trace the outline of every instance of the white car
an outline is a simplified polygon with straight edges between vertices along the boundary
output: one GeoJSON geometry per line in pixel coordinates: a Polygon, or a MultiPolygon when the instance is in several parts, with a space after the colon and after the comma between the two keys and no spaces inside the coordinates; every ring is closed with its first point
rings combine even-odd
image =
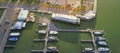
{"type": "Polygon", "coordinates": [[[54,34],[55,35],[59,33],[56,31],[50,31],[49,34],[54,34]]]}

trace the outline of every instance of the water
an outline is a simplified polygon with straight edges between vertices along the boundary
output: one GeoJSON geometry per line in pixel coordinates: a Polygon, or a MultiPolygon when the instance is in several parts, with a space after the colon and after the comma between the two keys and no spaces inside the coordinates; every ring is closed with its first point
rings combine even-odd
{"type": "Polygon", "coordinates": [[[120,46],[119,47],[120,43],[119,41],[120,39],[119,36],[120,38],[120,32],[119,34],[120,27],[119,29],[120,25],[119,23],[120,21],[119,22],[120,16],[120,10],[119,12],[120,8],[120,5],[119,7],[120,3],[119,4],[120,0],[98,0],[97,16],[96,27],[94,28],[99,29],[104,29],[105,30],[105,34],[108,40],[109,45],[112,51],[112,53],[120,53],[120,48],[119,50],[120,46]]]}

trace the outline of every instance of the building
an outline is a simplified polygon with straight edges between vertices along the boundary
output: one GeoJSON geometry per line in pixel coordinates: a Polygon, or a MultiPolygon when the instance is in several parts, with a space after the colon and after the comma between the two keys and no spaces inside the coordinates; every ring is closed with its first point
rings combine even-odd
{"type": "Polygon", "coordinates": [[[29,11],[28,10],[24,10],[23,7],[20,11],[19,15],[18,16],[18,20],[21,21],[26,21],[27,17],[29,13],[29,11]]]}
{"type": "Polygon", "coordinates": [[[94,18],[95,18],[96,14],[96,11],[91,11],[83,15],[77,15],[75,16],[84,20],[90,20],[94,18]]]}
{"type": "Polygon", "coordinates": [[[74,16],[70,15],[58,14],[53,13],[52,16],[53,21],[54,20],[58,20],[70,23],[75,24],[80,24],[80,19],[74,16]]]}
{"type": "Polygon", "coordinates": [[[34,13],[30,13],[26,21],[29,22],[35,22],[35,17],[34,13]]]}
{"type": "Polygon", "coordinates": [[[13,30],[17,30],[15,29],[19,30],[22,29],[23,21],[17,21],[12,27],[11,29],[13,30]]]}

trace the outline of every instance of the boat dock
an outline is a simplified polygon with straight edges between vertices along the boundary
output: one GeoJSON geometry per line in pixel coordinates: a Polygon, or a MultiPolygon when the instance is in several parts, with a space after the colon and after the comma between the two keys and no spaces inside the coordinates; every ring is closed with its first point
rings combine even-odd
{"type": "MultiPolygon", "coordinates": [[[[45,20],[45,21],[48,25],[47,25],[46,34],[45,34],[45,39],[34,39],[35,42],[46,42],[44,43],[44,47],[43,50],[31,50],[32,53],[35,53],[38,52],[38,53],[41,53],[42,52],[43,53],[51,52],[52,51],[47,49],[48,48],[48,42],[51,42],[52,40],[49,40],[48,37],[49,37],[49,21],[48,20],[45,20]]],[[[44,16],[44,13],[42,13],[41,17],[39,17],[43,19],[43,18],[46,19],[46,17],[44,16]]],[[[42,22],[40,20],[38,23],[42,22]]],[[[54,41],[58,41],[58,39],[54,41]]],[[[57,52],[58,50],[54,51],[57,52]]],[[[43,21],[43,20],[42,20],[43,21]]]]}
{"type": "Polygon", "coordinates": [[[89,32],[89,30],[75,30],[63,29],[59,29],[56,31],[61,32],[89,32]]]}
{"type": "Polygon", "coordinates": [[[91,29],[90,31],[92,37],[92,41],[94,46],[94,49],[95,53],[99,53],[97,47],[96,43],[95,42],[95,35],[92,33],[96,31],[94,30],[92,31],[91,29]]]}
{"type": "Polygon", "coordinates": [[[99,32],[97,31],[102,32],[104,32],[104,30],[93,30],[89,29],[83,30],[73,30],[63,29],[59,29],[56,31],[63,32],[81,32],[86,33],[90,33],[91,35],[92,40],[81,40],[82,43],[93,43],[95,53],[99,53],[97,47],[96,43],[95,42],[95,34],[94,36],[93,32],[99,32]]]}

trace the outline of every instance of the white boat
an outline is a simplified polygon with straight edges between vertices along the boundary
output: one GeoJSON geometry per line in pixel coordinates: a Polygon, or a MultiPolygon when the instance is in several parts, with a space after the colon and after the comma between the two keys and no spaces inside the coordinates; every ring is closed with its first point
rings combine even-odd
{"type": "Polygon", "coordinates": [[[54,34],[55,35],[59,33],[56,31],[50,31],[49,34],[54,34]]]}
{"type": "Polygon", "coordinates": [[[56,36],[52,36],[47,38],[49,38],[49,40],[57,40],[57,37],[56,36]]]}
{"type": "Polygon", "coordinates": [[[41,34],[46,34],[46,31],[44,30],[39,30],[38,33],[41,34]]]}
{"type": "Polygon", "coordinates": [[[104,34],[104,32],[102,31],[95,31],[94,34],[99,35],[104,34]]]}
{"type": "Polygon", "coordinates": [[[47,50],[51,50],[56,51],[58,49],[56,47],[52,46],[47,48],[49,49],[47,50]]]}
{"type": "Polygon", "coordinates": [[[39,26],[47,26],[47,23],[40,23],[39,26]]]}
{"type": "Polygon", "coordinates": [[[26,26],[26,22],[23,22],[23,23],[22,27],[25,28],[26,26]]]}
{"type": "Polygon", "coordinates": [[[110,49],[106,47],[99,47],[98,50],[100,53],[103,53],[101,52],[105,53],[110,52],[110,49]]]}
{"type": "Polygon", "coordinates": [[[105,41],[98,41],[98,43],[97,41],[98,45],[103,46],[107,46],[107,42],[105,41]]]}
{"type": "Polygon", "coordinates": [[[85,48],[83,52],[88,53],[92,53],[93,51],[93,49],[91,48],[85,48]]]}
{"type": "Polygon", "coordinates": [[[71,15],[67,15],[54,13],[53,12],[52,17],[53,20],[57,20],[70,23],[75,24],[80,24],[80,19],[75,16],[71,15]]]}
{"type": "Polygon", "coordinates": [[[105,41],[107,39],[103,37],[98,37],[94,39],[96,39],[96,41],[105,41]]]}
{"type": "Polygon", "coordinates": [[[10,36],[20,36],[20,33],[16,32],[18,33],[10,33],[10,36]]]}

